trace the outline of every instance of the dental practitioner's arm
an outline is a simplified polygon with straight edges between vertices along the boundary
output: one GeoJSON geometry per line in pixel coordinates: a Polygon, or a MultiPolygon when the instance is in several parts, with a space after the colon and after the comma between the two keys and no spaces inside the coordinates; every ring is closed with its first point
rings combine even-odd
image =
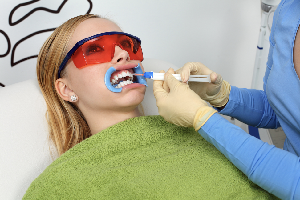
{"type": "Polygon", "coordinates": [[[207,68],[206,66],[199,62],[188,62],[183,67],[176,71],[176,73],[181,74],[182,79],[185,83],[188,79],[190,74],[206,75],[210,74],[211,79],[211,83],[190,82],[188,83],[191,89],[196,93],[204,100],[208,102],[218,110],[220,114],[228,115],[237,119],[249,125],[261,128],[276,128],[280,126],[276,116],[267,99],[266,93],[263,91],[251,89],[238,88],[230,85],[228,82],[224,81],[220,75],[207,68]]]}
{"type": "Polygon", "coordinates": [[[216,113],[214,109],[210,107],[184,83],[181,83],[171,76],[170,73],[165,73],[165,81],[154,81],[153,86],[154,93],[159,111],[166,121],[173,123],[177,125],[189,127],[193,126],[207,141],[211,143],[220,151],[238,168],[252,181],[267,191],[282,199],[300,199],[300,169],[299,158],[293,154],[263,142],[251,136],[238,127],[230,123],[225,119],[216,113]]]}

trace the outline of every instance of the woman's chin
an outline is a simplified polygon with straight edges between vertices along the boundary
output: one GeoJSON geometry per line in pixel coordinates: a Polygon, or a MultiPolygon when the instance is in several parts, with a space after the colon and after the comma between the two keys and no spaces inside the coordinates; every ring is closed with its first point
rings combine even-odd
{"type": "Polygon", "coordinates": [[[146,86],[142,84],[136,83],[128,85],[127,85],[123,87],[122,91],[118,93],[115,93],[111,96],[113,104],[116,104],[116,107],[120,107],[118,106],[125,107],[131,107],[139,105],[143,100],[145,95],[146,90],[146,86]]]}
{"type": "Polygon", "coordinates": [[[136,106],[140,104],[140,102],[141,104],[144,98],[144,94],[136,94],[131,96],[130,96],[123,100],[127,101],[126,102],[126,105],[129,106],[136,106]]]}
{"type": "Polygon", "coordinates": [[[145,94],[145,90],[142,88],[138,89],[140,90],[134,89],[136,90],[131,90],[125,91],[125,90],[120,93],[119,93],[118,97],[116,97],[115,101],[118,101],[118,104],[131,107],[132,106],[138,105],[143,101],[145,94]]]}

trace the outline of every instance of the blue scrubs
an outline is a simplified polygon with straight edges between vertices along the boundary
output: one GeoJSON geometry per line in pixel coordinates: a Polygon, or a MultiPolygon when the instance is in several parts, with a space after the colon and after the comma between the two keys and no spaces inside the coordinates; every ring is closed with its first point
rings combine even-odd
{"type": "Polygon", "coordinates": [[[264,91],[246,89],[242,89],[232,86],[228,102],[226,106],[220,113],[234,117],[250,125],[265,128],[276,128],[281,126],[287,136],[283,150],[263,142],[251,136],[238,127],[232,124],[218,114],[213,115],[198,132],[208,141],[221,151],[229,160],[249,177],[253,182],[282,199],[300,199],[300,165],[299,161],[300,149],[300,80],[294,68],[293,59],[293,52],[294,42],[300,22],[300,0],[282,0],[277,9],[274,15],[272,28],[270,38],[270,48],[266,72],[264,79],[264,91]]]}

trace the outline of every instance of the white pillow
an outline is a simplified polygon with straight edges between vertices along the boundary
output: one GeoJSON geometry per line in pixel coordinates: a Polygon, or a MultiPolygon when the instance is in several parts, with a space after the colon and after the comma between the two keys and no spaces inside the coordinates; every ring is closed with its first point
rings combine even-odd
{"type": "Polygon", "coordinates": [[[45,117],[46,109],[46,105],[38,85],[37,80],[30,80],[19,83],[0,89],[0,158],[0,199],[21,199],[30,184],[52,161],[49,152],[49,146],[47,142],[47,123],[45,117]]]}
{"type": "MultiPolygon", "coordinates": [[[[22,82],[0,89],[0,199],[6,200],[17,199],[21,199],[32,182],[53,161],[50,155],[48,139],[47,124],[45,116],[46,110],[46,104],[38,85],[37,79],[33,79],[22,82]]],[[[158,115],[158,111],[153,93],[153,81],[148,79],[148,86],[143,103],[145,115],[158,115]]],[[[173,64],[155,59],[148,59],[143,60],[143,65],[146,71],[151,71],[158,72],[162,69],[166,71],[171,67],[177,69],[173,64]]]]}

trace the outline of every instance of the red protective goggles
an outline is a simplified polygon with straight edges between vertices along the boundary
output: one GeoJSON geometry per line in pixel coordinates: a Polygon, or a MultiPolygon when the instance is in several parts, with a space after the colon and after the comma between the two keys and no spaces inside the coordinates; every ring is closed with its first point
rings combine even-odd
{"type": "Polygon", "coordinates": [[[127,51],[131,60],[138,60],[143,61],[143,55],[141,45],[141,41],[139,38],[129,34],[121,32],[106,32],[104,33],[95,35],[84,39],[76,43],[74,47],[68,52],[65,58],[61,64],[59,68],[58,74],[58,78],[60,78],[60,74],[63,69],[70,58],[71,58],[74,63],[76,67],[80,69],[90,65],[108,62],[110,62],[114,56],[115,50],[115,46],[119,46],[123,50],[127,51]]]}

